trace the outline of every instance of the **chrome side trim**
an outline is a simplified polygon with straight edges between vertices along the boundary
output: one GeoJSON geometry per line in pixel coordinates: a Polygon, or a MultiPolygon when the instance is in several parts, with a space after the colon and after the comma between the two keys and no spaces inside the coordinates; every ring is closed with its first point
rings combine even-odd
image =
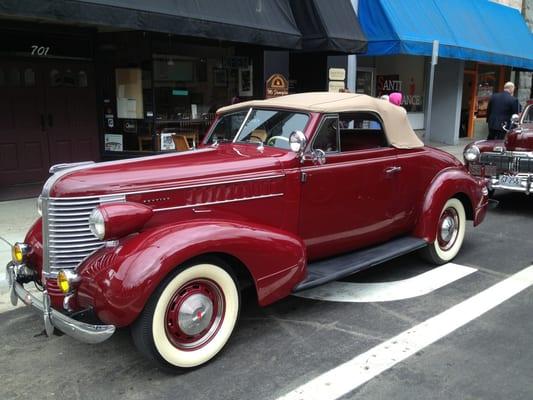
{"type": "MultiPolygon", "coordinates": [[[[264,195],[249,197],[241,198],[221,201],[213,202],[197,203],[189,205],[180,206],[163,208],[157,209],[153,209],[154,212],[167,211],[172,210],[192,208],[204,206],[217,205],[237,202],[254,200],[268,198],[283,196],[285,193],[277,193],[275,194],[264,195]]],[[[195,211],[198,212],[198,210],[195,211]]]]}

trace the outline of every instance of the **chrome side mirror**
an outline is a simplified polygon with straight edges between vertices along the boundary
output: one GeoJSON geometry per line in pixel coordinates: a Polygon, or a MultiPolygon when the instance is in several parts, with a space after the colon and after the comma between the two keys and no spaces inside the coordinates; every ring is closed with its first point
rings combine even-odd
{"type": "Polygon", "coordinates": [[[302,163],[307,160],[309,160],[313,162],[313,164],[318,165],[322,165],[326,163],[326,154],[324,150],[320,149],[316,149],[314,150],[306,153],[301,156],[301,161],[302,163]]]}
{"type": "Polygon", "coordinates": [[[297,155],[301,157],[304,151],[307,144],[307,139],[302,131],[296,131],[292,132],[289,138],[289,143],[290,149],[296,153],[297,155]]]}
{"type": "Polygon", "coordinates": [[[514,125],[518,125],[520,120],[520,116],[517,114],[513,114],[511,117],[511,124],[514,125]]]}

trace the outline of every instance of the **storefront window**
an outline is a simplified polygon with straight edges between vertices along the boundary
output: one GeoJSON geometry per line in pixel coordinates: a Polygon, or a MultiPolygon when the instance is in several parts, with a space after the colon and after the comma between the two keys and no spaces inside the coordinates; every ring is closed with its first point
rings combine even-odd
{"type": "MultiPolygon", "coordinates": [[[[237,101],[254,96],[253,85],[253,64],[251,57],[236,55],[237,47],[203,43],[192,43],[172,36],[139,32],[104,34],[99,36],[100,73],[102,77],[102,103],[104,147],[106,152],[145,152],[178,151],[196,146],[201,142],[212,123],[217,109],[237,101]],[[244,82],[239,88],[239,73],[242,69],[249,71],[250,83],[244,88],[244,82]],[[132,41],[138,44],[135,52],[126,50],[132,41]]],[[[221,140],[236,133],[231,127],[221,125],[217,135],[221,140]]],[[[82,85],[83,79],[80,75],[77,83],[82,85]]],[[[246,48],[238,51],[250,51],[246,48]]]]}
{"type": "Polygon", "coordinates": [[[385,56],[375,58],[375,68],[376,72],[375,81],[375,96],[379,96],[395,92],[399,92],[403,94],[402,105],[408,112],[424,112],[425,76],[424,57],[404,56],[385,56]]]}
{"type": "Polygon", "coordinates": [[[171,141],[164,139],[169,136],[182,136],[186,138],[190,146],[196,146],[202,139],[213,120],[216,109],[231,102],[231,98],[237,93],[237,76],[231,69],[223,67],[221,58],[199,57],[191,57],[172,55],[154,55],[153,61],[154,81],[154,96],[156,112],[155,129],[161,143],[160,150],[174,150],[171,141]],[[165,143],[169,144],[168,148],[165,143]]]}

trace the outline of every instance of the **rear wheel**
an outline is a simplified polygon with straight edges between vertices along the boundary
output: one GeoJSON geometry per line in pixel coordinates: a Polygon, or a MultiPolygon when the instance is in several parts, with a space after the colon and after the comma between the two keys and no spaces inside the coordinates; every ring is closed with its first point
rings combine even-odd
{"type": "Polygon", "coordinates": [[[464,239],[466,224],[466,216],[464,207],[460,200],[453,198],[447,201],[443,208],[438,221],[436,240],[423,249],[421,253],[425,259],[432,263],[440,265],[450,261],[456,256],[460,249],[464,239]]]}
{"type": "Polygon", "coordinates": [[[225,345],[233,332],[239,314],[240,298],[236,282],[228,270],[218,265],[209,263],[199,263],[177,271],[167,278],[156,291],[132,328],[132,334],[135,344],[141,352],[164,367],[191,368],[206,363],[219,353],[225,345]]]}

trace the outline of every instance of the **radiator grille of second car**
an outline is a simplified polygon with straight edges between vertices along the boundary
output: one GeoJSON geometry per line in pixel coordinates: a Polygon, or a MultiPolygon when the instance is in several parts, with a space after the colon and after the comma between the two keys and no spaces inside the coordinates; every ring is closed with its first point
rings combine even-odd
{"type": "Polygon", "coordinates": [[[499,174],[500,173],[509,170],[509,166],[513,159],[513,157],[508,155],[503,154],[487,153],[481,153],[480,162],[486,165],[492,165],[496,167],[499,174]]]}
{"type": "Polygon", "coordinates": [[[502,173],[512,171],[518,173],[533,173],[533,158],[524,156],[514,155],[501,154],[489,153],[482,153],[480,159],[480,163],[486,165],[491,165],[496,167],[498,173],[502,173]]]}
{"type": "Polygon", "coordinates": [[[88,220],[92,210],[102,203],[119,202],[126,200],[123,194],[118,196],[71,198],[57,198],[43,199],[43,237],[45,242],[44,255],[44,271],[54,274],[61,269],[71,269],[76,267],[86,258],[105,244],[91,233],[88,220]]]}

